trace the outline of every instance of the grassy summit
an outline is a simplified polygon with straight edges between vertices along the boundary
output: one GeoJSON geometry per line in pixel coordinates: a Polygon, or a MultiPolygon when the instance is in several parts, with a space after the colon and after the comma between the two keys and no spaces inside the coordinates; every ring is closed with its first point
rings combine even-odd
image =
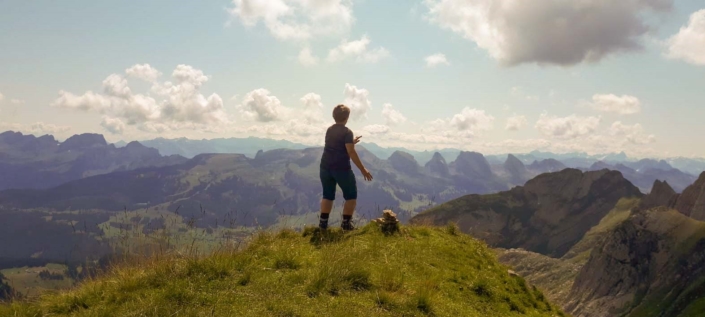
{"type": "Polygon", "coordinates": [[[564,316],[561,312],[549,304],[542,294],[519,277],[510,275],[506,267],[499,264],[493,253],[485,244],[459,232],[456,227],[436,228],[416,226],[402,228],[401,233],[385,236],[374,223],[354,232],[344,234],[336,229],[323,234],[316,229],[308,229],[301,233],[285,230],[275,234],[263,232],[255,236],[246,248],[238,251],[220,251],[206,257],[172,256],[155,257],[126,265],[119,265],[100,278],[82,284],[74,290],[45,295],[35,302],[17,302],[0,307],[0,316],[424,316],[564,316]]]}

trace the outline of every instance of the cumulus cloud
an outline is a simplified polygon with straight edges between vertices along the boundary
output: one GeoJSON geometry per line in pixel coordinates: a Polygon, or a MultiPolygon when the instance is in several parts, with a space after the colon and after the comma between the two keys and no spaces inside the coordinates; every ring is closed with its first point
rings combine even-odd
{"type": "Polygon", "coordinates": [[[232,17],[239,19],[244,26],[253,27],[261,22],[275,38],[282,40],[307,40],[317,36],[327,36],[345,33],[349,30],[354,21],[352,9],[352,1],[348,0],[232,0],[232,7],[228,10],[232,17]]]}
{"type": "Polygon", "coordinates": [[[644,12],[662,13],[671,9],[674,0],[630,0],[616,1],[594,0],[573,1],[553,0],[520,1],[512,0],[424,0],[428,10],[427,18],[433,23],[452,31],[477,44],[477,46],[487,51],[491,57],[502,64],[511,66],[526,63],[553,64],[566,66],[586,62],[596,62],[611,54],[642,49],[641,37],[651,30],[645,21],[644,12]]]}
{"type": "Polygon", "coordinates": [[[392,126],[400,124],[406,122],[407,118],[400,112],[394,108],[392,104],[387,103],[383,105],[382,114],[385,121],[388,126],[392,126]]]}
{"type": "Polygon", "coordinates": [[[357,62],[370,63],[375,63],[389,56],[390,55],[388,50],[382,47],[373,49],[369,49],[370,39],[365,35],[360,40],[352,41],[343,40],[340,45],[330,50],[327,58],[328,62],[336,62],[345,60],[351,58],[355,58],[357,62]]]}
{"type": "Polygon", "coordinates": [[[304,104],[304,109],[302,113],[303,121],[308,124],[318,124],[323,122],[323,114],[322,116],[323,105],[320,95],[313,93],[309,93],[300,98],[300,101],[304,104]]]}
{"type": "Polygon", "coordinates": [[[564,117],[550,116],[544,113],[540,117],[535,126],[536,129],[545,136],[560,138],[572,139],[594,133],[598,128],[602,118],[592,116],[588,117],[581,117],[574,115],[564,117]]]}
{"type": "Polygon", "coordinates": [[[318,64],[318,57],[314,56],[310,48],[308,47],[304,47],[300,52],[298,56],[298,60],[301,65],[306,66],[314,66],[318,64]]]}
{"type": "Polygon", "coordinates": [[[705,9],[693,13],[690,17],[688,25],[681,28],[679,32],[671,37],[668,41],[668,50],[665,56],[675,59],[680,59],[692,64],[701,65],[705,65],[705,9]]]}
{"type": "MultiPolygon", "coordinates": [[[[200,87],[208,80],[208,76],[204,75],[202,71],[187,65],[178,65],[172,74],[173,82],[153,82],[149,94],[134,93],[129,86],[128,80],[120,74],[111,74],[103,82],[103,93],[88,91],[81,95],[61,90],[58,97],[51,105],[57,107],[81,111],[88,111],[100,113],[104,116],[101,125],[111,133],[122,133],[127,126],[135,126],[139,130],[151,132],[160,132],[185,128],[193,129],[228,123],[229,120],[225,112],[222,98],[215,93],[206,98],[200,91],[200,87]]],[[[125,70],[127,75],[147,80],[158,77],[159,71],[145,64],[134,66],[125,70]]]]}
{"type": "Polygon", "coordinates": [[[450,65],[450,64],[445,55],[446,54],[438,53],[426,57],[425,60],[427,68],[428,67],[434,67],[440,65],[450,65]]]}
{"type": "Polygon", "coordinates": [[[344,103],[351,109],[350,119],[354,121],[367,118],[367,114],[371,107],[371,102],[369,99],[369,91],[366,89],[359,88],[353,85],[346,83],[344,91],[345,99],[344,103]]]}
{"type": "Polygon", "coordinates": [[[104,129],[113,134],[122,134],[125,128],[125,124],[118,118],[112,118],[104,115],[100,124],[104,129]]]}
{"type": "Polygon", "coordinates": [[[383,125],[375,124],[373,125],[368,125],[362,128],[363,131],[371,135],[377,135],[386,134],[390,132],[390,127],[386,125],[383,125]]]}
{"type": "Polygon", "coordinates": [[[128,76],[136,78],[141,79],[147,82],[154,82],[163,74],[148,64],[137,64],[125,70],[125,72],[128,76]]]}
{"type": "Polygon", "coordinates": [[[626,115],[639,113],[641,110],[641,101],[636,97],[627,95],[619,96],[612,94],[597,94],[592,97],[592,101],[588,105],[598,111],[605,112],[616,113],[622,115],[626,115]]]}
{"type": "Polygon", "coordinates": [[[505,128],[506,130],[515,131],[516,131],[522,128],[527,124],[527,120],[525,116],[521,115],[514,115],[516,116],[509,117],[507,120],[505,128]]]}
{"type": "Polygon", "coordinates": [[[449,122],[450,126],[462,131],[484,131],[491,130],[495,119],[493,116],[486,114],[484,110],[472,109],[465,107],[461,112],[453,116],[449,122]]]}
{"type": "Polygon", "coordinates": [[[611,125],[609,132],[612,136],[616,136],[623,137],[625,141],[634,144],[646,144],[655,142],[655,136],[652,134],[646,135],[643,128],[640,124],[628,125],[623,124],[621,121],[616,121],[611,125]]]}
{"type": "Polygon", "coordinates": [[[246,94],[240,107],[243,114],[250,118],[260,122],[267,122],[274,121],[279,119],[283,108],[281,101],[276,96],[272,96],[268,90],[261,88],[252,91],[246,94]]]}

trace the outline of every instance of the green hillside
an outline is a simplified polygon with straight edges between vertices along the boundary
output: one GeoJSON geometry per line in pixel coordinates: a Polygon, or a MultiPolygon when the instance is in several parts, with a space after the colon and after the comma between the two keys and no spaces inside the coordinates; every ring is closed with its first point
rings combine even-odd
{"type": "Polygon", "coordinates": [[[344,234],[336,229],[323,234],[316,229],[307,229],[302,233],[285,230],[278,233],[260,232],[241,250],[222,250],[205,257],[164,255],[116,266],[102,277],[84,283],[72,291],[48,294],[33,302],[17,302],[0,307],[0,316],[353,316],[564,316],[550,305],[541,293],[498,263],[493,253],[485,244],[459,232],[456,227],[436,228],[415,226],[402,228],[401,232],[393,235],[384,235],[374,223],[355,232],[344,234]]]}

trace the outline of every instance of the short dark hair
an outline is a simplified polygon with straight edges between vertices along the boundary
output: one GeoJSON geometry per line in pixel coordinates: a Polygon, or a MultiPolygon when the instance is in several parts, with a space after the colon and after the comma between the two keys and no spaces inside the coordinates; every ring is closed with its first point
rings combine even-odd
{"type": "Polygon", "coordinates": [[[349,117],[351,111],[350,108],[344,105],[341,104],[336,106],[333,110],[333,117],[336,122],[336,123],[340,123],[346,121],[349,117]]]}

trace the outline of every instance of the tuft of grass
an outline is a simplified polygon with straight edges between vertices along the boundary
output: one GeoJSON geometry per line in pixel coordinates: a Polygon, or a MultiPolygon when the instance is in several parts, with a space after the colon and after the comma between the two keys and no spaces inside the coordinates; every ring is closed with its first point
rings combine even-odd
{"type": "Polygon", "coordinates": [[[353,232],[345,233],[335,230],[322,231],[308,228],[299,233],[290,231],[256,233],[245,248],[220,251],[206,255],[175,253],[117,265],[95,279],[85,281],[73,290],[46,294],[34,301],[17,301],[0,306],[0,316],[64,316],[87,317],[110,316],[411,316],[468,316],[473,317],[552,316],[561,314],[556,308],[545,302],[545,298],[538,290],[527,287],[522,278],[508,276],[506,267],[497,263],[494,252],[481,242],[461,233],[450,233],[448,228],[402,226],[397,234],[385,235],[378,226],[371,224],[353,232]]]}

